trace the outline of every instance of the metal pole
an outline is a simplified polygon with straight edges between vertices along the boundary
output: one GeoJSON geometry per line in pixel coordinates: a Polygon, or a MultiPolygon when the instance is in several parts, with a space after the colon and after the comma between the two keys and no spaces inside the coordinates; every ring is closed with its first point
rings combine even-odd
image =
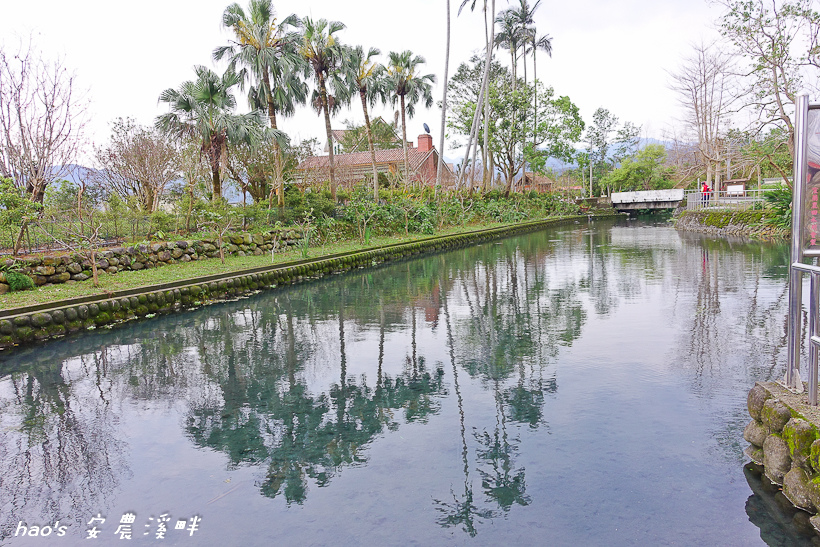
{"type": "Polygon", "coordinates": [[[817,406],[818,392],[818,348],[815,342],[817,325],[816,320],[818,309],[818,276],[815,272],[810,275],[809,331],[810,340],[809,349],[808,392],[808,399],[809,405],[817,406]]]}
{"type": "MultiPolygon", "coordinates": [[[[802,263],[803,259],[803,189],[805,184],[807,165],[807,134],[808,94],[804,92],[799,94],[796,99],[795,112],[795,151],[793,179],[792,226],[791,249],[791,263],[802,263]]],[[[788,335],[788,360],[785,378],[786,387],[803,391],[799,373],[800,349],[801,340],[802,273],[791,265],[790,270],[789,295],[788,335]]]]}

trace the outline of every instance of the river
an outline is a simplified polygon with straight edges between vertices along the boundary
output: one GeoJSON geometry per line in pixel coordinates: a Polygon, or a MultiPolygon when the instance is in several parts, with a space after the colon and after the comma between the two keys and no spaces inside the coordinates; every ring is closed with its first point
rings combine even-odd
{"type": "Polygon", "coordinates": [[[745,469],[746,394],[754,382],[783,376],[789,250],[786,244],[717,240],[677,232],[662,220],[643,219],[576,223],[458,250],[355,271],[178,314],[131,323],[0,354],[0,545],[87,545],[89,535],[104,545],[129,535],[134,544],[211,545],[809,545],[790,511],[779,510],[778,498],[745,469]]]}

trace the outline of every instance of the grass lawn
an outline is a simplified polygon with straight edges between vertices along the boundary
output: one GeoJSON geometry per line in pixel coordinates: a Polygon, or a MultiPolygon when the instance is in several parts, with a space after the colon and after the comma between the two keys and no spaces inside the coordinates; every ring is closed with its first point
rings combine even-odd
{"type": "MultiPolygon", "coordinates": [[[[100,272],[100,286],[95,288],[90,280],[77,283],[62,284],[40,287],[33,290],[17,292],[10,292],[0,296],[0,309],[5,309],[52,302],[60,300],[107,293],[171,282],[220,273],[226,273],[303,259],[301,252],[298,248],[290,248],[287,252],[276,252],[272,263],[270,253],[260,256],[231,257],[227,255],[224,266],[217,258],[181,263],[137,271],[126,271],[110,275],[100,272]]],[[[399,235],[372,237],[369,245],[362,245],[356,240],[340,241],[310,248],[308,257],[312,258],[369,247],[374,247],[423,239],[431,236],[423,234],[399,235]]],[[[461,233],[474,230],[503,226],[503,223],[484,223],[484,224],[445,229],[435,234],[437,236],[461,233]]]]}

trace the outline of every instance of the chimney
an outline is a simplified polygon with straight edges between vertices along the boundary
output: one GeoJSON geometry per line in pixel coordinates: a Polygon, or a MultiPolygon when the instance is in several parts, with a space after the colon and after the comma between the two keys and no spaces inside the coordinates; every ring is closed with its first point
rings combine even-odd
{"type": "Polygon", "coordinates": [[[422,134],[418,136],[418,147],[419,151],[424,152],[430,151],[433,147],[432,136],[429,134],[422,134]]]}

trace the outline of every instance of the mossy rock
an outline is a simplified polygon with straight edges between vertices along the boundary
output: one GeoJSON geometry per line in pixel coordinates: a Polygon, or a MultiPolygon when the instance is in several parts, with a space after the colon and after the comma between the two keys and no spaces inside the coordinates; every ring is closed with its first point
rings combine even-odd
{"type": "Polygon", "coordinates": [[[148,301],[147,295],[143,294],[141,294],[137,296],[137,303],[140,305],[145,305],[149,302],[148,301]]]}
{"type": "Polygon", "coordinates": [[[13,346],[18,343],[17,339],[11,335],[0,335],[0,347],[4,348],[8,348],[13,346]]]}
{"type": "Polygon", "coordinates": [[[14,324],[10,321],[5,319],[0,321],[0,334],[5,335],[11,335],[15,332],[14,324]]]}
{"type": "Polygon", "coordinates": [[[83,325],[81,320],[77,318],[69,321],[65,325],[68,332],[77,332],[81,330],[83,325]]]}
{"type": "Polygon", "coordinates": [[[791,468],[791,459],[787,443],[778,434],[770,434],[764,442],[763,450],[764,454],[764,464],[766,476],[773,482],[782,486],[784,476],[791,468]]]}
{"type": "Polygon", "coordinates": [[[29,326],[24,326],[22,327],[18,327],[15,334],[19,340],[27,342],[33,340],[34,336],[34,329],[29,326]]]}
{"type": "Polygon", "coordinates": [[[784,427],[782,436],[789,448],[789,452],[793,461],[797,466],[810,468],[809,463],[812,445],[819,435],[816,429],[808,422],[800,418],[791,418],[784,427]]]}
{"type": "Polygon", "coordinates": [[[111,311],[111,301],[103,301],[98,304],[99,308],[99,310],[103,312],[107,312],[111,311]]]}
{"type": "Polygon", "coordinates": [[[65,325],[61,324],[52,324],[47,327],[47,330],[51,338],[63,336],[66,334],[66,329],[65,325]]]}
{"type": "Polygon", "coordinates": [[[83,320],[87,319],[89,315],[89,311],[88,306],[84,305],[81,305],[77,307],[77,313],[79,318],[83,320]]]}
{"type": "Polygon", "coordinates": [[[762,447],[766,437],[768,436],[768,428],[761,423],[753,419],[745,428],[743,436],[746,441],[758,447],[762,447]]]}
{"type": "Polygon", "coordinates": [[[89,315],[91,318],[95,317],[100,313],[100,309],[98,305],[99,304],[93,303],[88,305],[88,309],[89,315]]]}
{"type": "Polygon", "coordinates": [[[99,326],[107,324],[112,322],[112,318],[109,312],[100,311],[94,318],[95,324],[99,326]]]}
{"type": "Polygon", "coordinates": [[[47,313],[36,313],[31,316],[31,324],[36,328],[42,328],[52,323],[52,317],[47,313]]]}
{"type": "Polygon", "coordinates": [[[26,327],[30,326],[31,322],[30,316],[18,316],[13,319],[14,324],[18,329],[22,327],[26,327]]]}
{"type": "Polygon", "coordinates": [[[791,418],[791,411],[782,402],[773,398],[765,401],[761,413],[761,420],[768,428],[770,432],[780,434],[786,424],[791,418]]]}

